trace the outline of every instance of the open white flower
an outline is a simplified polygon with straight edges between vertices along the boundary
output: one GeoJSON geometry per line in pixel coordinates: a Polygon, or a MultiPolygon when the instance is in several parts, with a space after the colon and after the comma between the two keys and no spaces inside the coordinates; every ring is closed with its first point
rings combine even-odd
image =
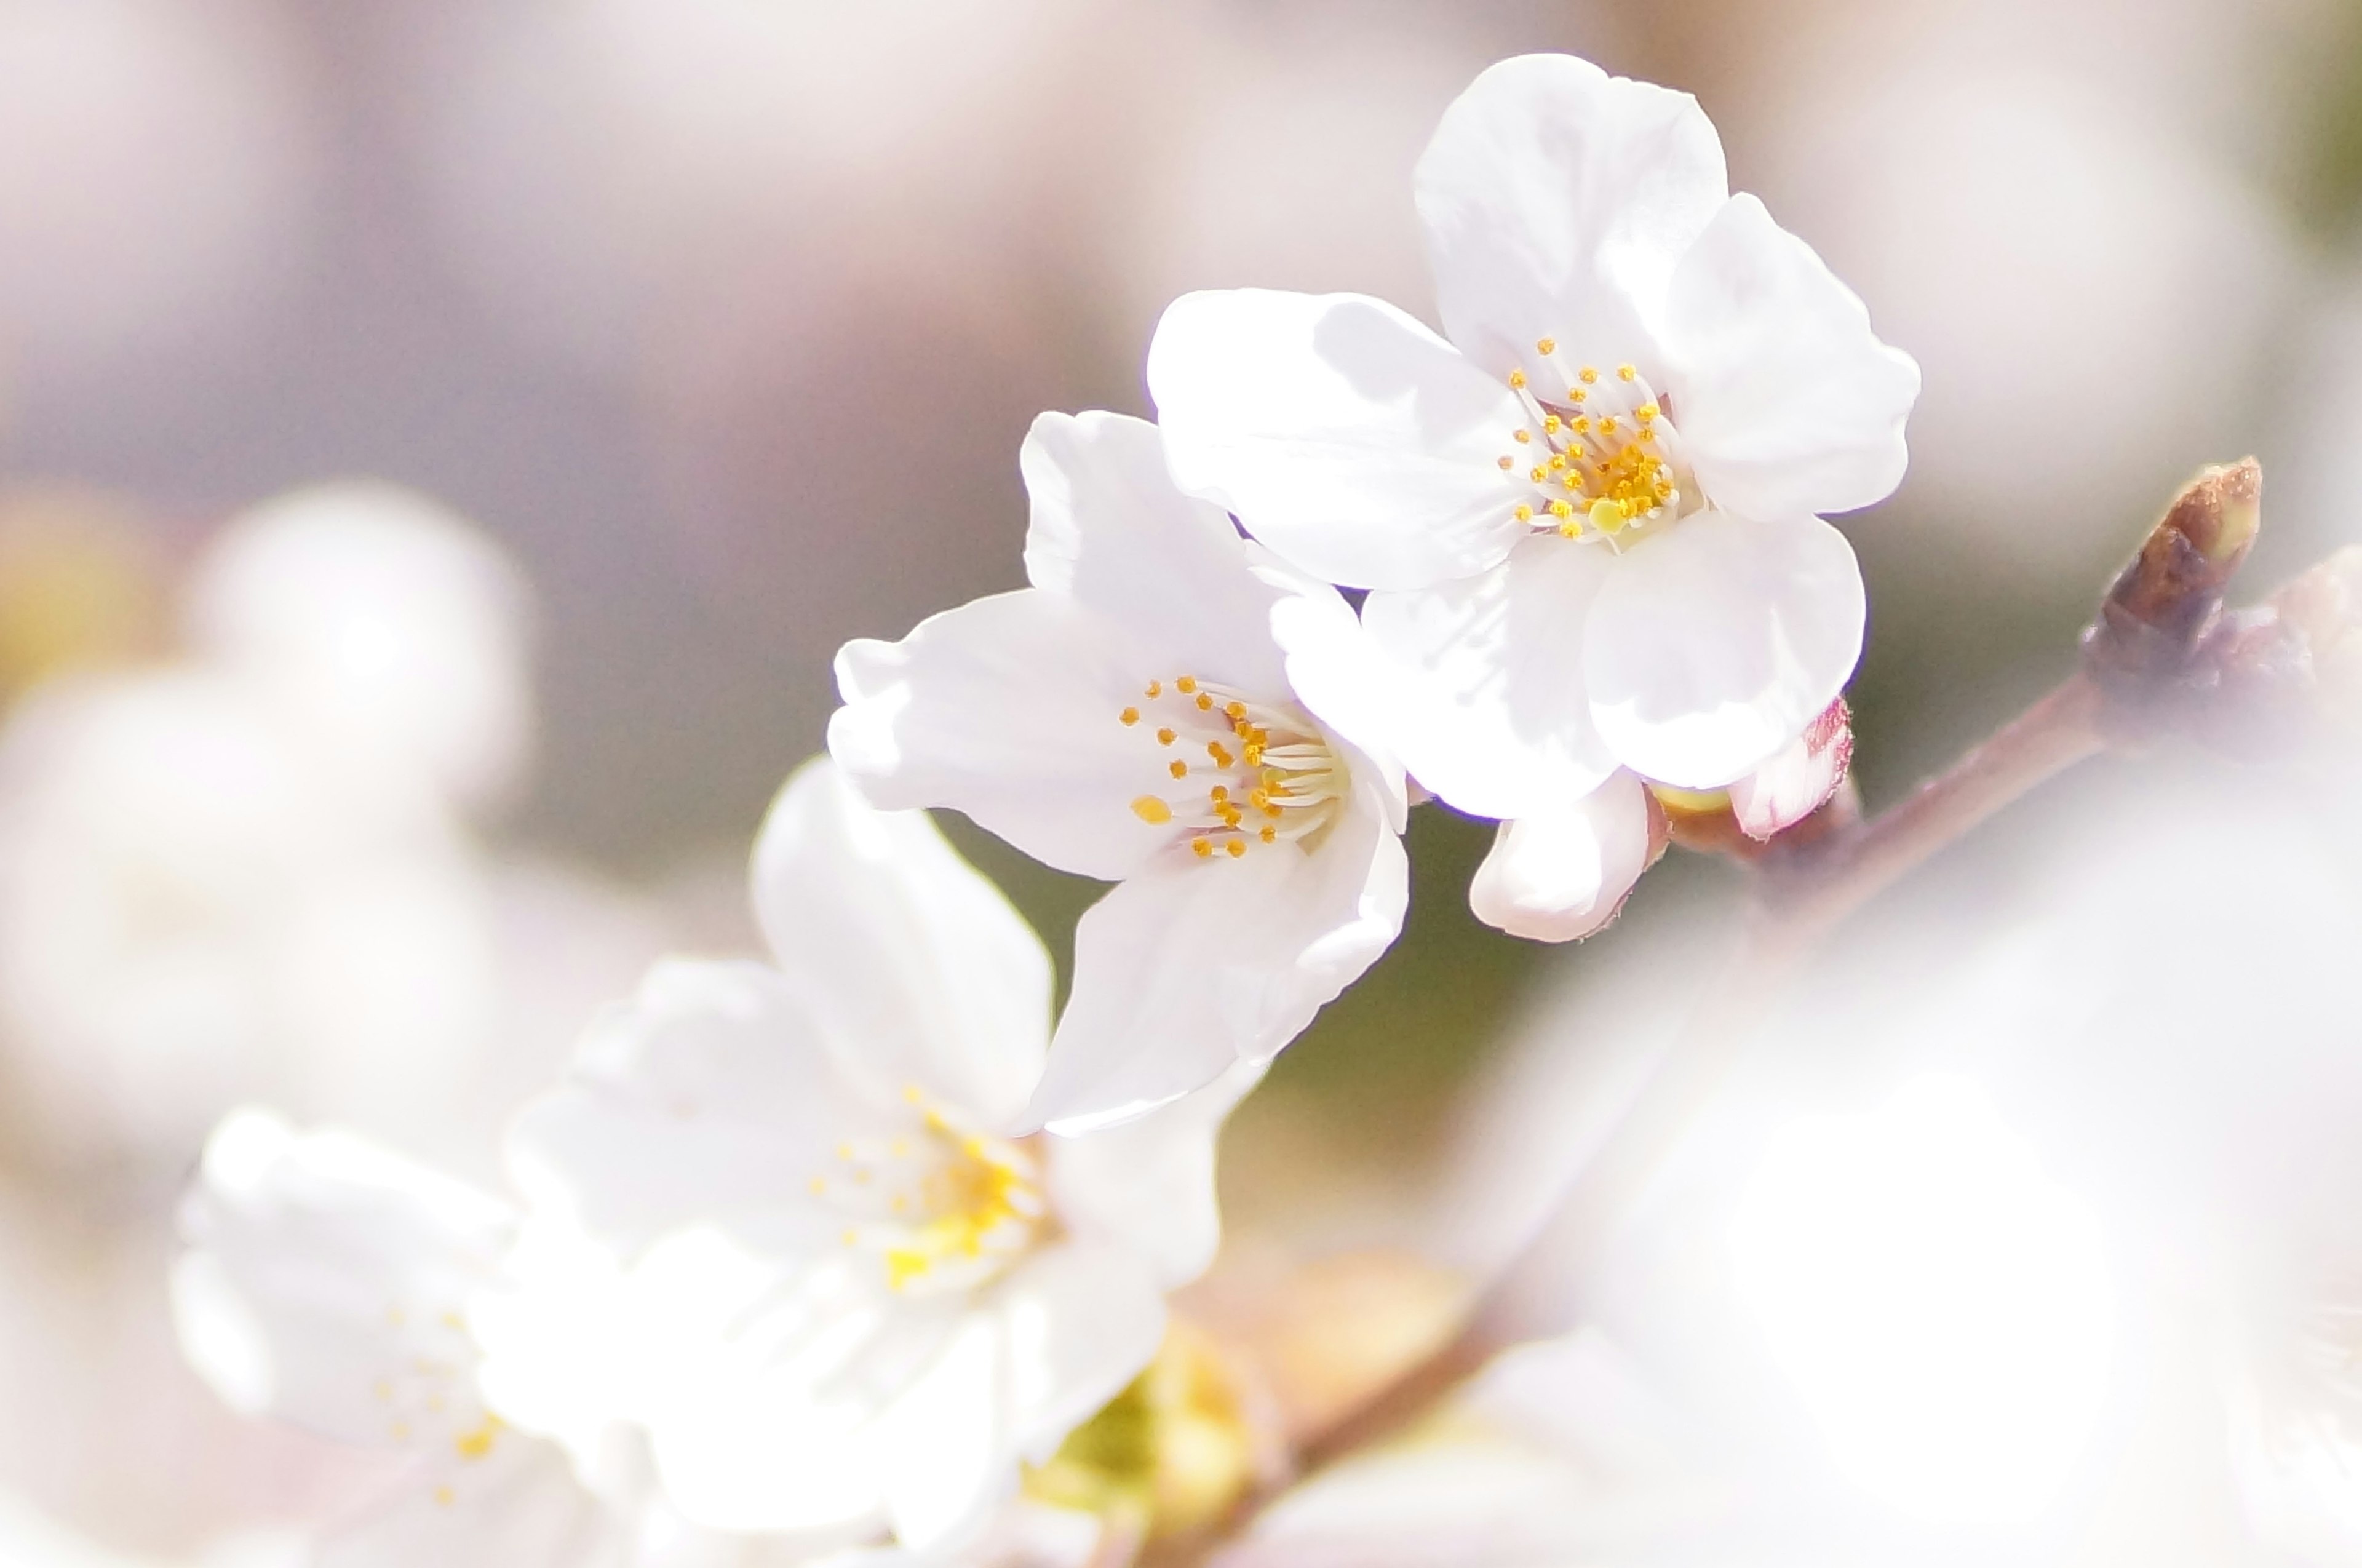
{"type": "Polygon", "coordinates": [[[1446,340],[1395,307],[1363,296],[1243,291],[1187,295],[1169,308],[1150,353],[1148,376],[1181,488],[1220,502],[1277,555],[1341,583],[1371,588],[1363,620],[1399,673],[1396,753],[1418,781],[1460,809],[1502,820],[1562,814],[1620,768],[1681,788],[1720,789],[1781,754],[1837,696],[1860,655],[1865,600],[1849,545],[1816,514],[1871,505],[1895,487],[1906,463],[1902,427],[1919,384],[1914,363],[1874,337],[1862,304],[1750,195],[1729,195],[1719,140],[1694,99],[1562,56],[1529,56],[1493,66],[1449,109],[1416,174],[1446,340]]]}
{"type": "Polygon", "coordinates": [[[1394,940],[1407,900],[1401,770],[1376,744],[1386,723],[1364,635],[1341,596],[1242,538],[1220,510],[1174,490],[1155,428],[1116,414],[1040,417],[1021,459],[1033,506],[1025,558],[1031,586],[931,617],[898,644],[856,640],[839,653],[836,676],[846,704],[830,724],[830,750],[869,798],[886,807],[952,806],[1054,867],[1121,883],[1080,922],[1073,991],[1030,1121],[1064,1132],[1125,1120],[1213,1081],[1238,1061],[1266,1062],[1394,940]]]}
{"type": "Polygon", "coordinates": [[[698,1524],[736,1531],[889,1529],[906,1550],[949,1551],[973,1540],[1016,1487],[1020,1459],[1040,1460],[1149,1363],[1164,1331],[1164,1292],[1201,1272],[1216,1247],[1212,1138],[1244,1082],[1235,1079],[1121,1130],[1076,1140],[1012,1136],[1042,1072],[1049,1032],[1051,967],[1041,944],[994,889],[957,857],[923,813],[877,812],[824,761],[804,768],[780,794],[756,850],[756,903],[776,962],[667,962],[587,1039],[570,1082],[522,1115],[512,1140],[513,1167],[535,1210],[514,1259],[520,1287],[480,1305],[474,1319],[489,1350],[485,1386],[504,1417],[588,1455],[622,1427],[644,1430],[666,1494],[698,1524]]]}
{"type": "Polygon", "coordinates": [[[586,1488],[557,1445],[510,1430],[488,1406],[477,1376],[481,1358],[467,1321],[471,1299],[496,1280],[516,1220],[509,1205],[342,1132],[299,1134],[276,1118],[252,1110],[229,1117],[215,1132],[182,1219],[187,1251],[173,1273],[173,1302],[185,1351],[195,1368],[235,1409],[285,1419],[345,1441],[411,1456],[411,1479],[377,1512],[324,1540],[314,1558],[326,1568],[651,1568],[660,1563],[788,1568],[805,1550],[766,1558],[685,1525],[642,1480],[622,1474],[603,1495],[586,1488]]]}

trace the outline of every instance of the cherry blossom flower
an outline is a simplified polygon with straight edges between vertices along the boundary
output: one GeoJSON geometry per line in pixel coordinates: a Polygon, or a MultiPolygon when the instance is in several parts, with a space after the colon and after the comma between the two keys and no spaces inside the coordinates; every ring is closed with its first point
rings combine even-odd
{"type": "Polygon", "coordinates": [[[1062,1133],[1123,1121],[1213,1081],[1237,1062],[1266,1062],[1383,951],[1398,933],[1407,897],[1403,778],[1382,742],[1389,723],[1366,638],[1342,597],[1244,539],[1218,508],[1175,491],[1153,426],[1112,414],[1040,417],[1021,459],[1033,505],[1025,558],[1031,585],[931,617],[898,644],[856,640],[839,653],[836,676],[846,703],[830,724],[830,750],[871,801],[887,807],[953,806],[1054,867],[1120,883],[1079,923],[1073,991],[1027,1121],[1062,1133]]]}
{"type": "MultiPolygon", "coordinates": [[[[288,1420],[333,1438],[410,1458],[409,1479],[380,1510],[324,1540],[316,1560],[334,1568],[395,1568],[427,1562],[461,1568],[622,1568],[666,1562],[697,1535],[645,1487],[620,1477],[611,1498],[585,1487],[558,1447],[512,1430],[487,1404],[478,1376],[482,1358],[467,1324],[470,1299],[496,1279],[517,1220],[508,1204],[343,1132],[298,1133],[276,1117],[251,1110],[228,1118],[215,1132],[182,1219],[186,1251],[172,1275],[174,1308],[189,1360],[234,1409],[288,1420]]],[[[756,1564],[753,1557],[694,1560],[756,1564]]]]}
{"type": "Polygon", "coordinates": [[[480,1303],[471,1320],[489,1349],[484,1386],[503,1417],[588,1457],[610,1448],[619,1429],[644,1432],[665,1493],[698,1525],[738,1531],[859,1532],[889,1528],[903,1550],[960,1551],[1015,1491],[1021,1460],[1039,1461],[1151,1362],[1165,1329],[1164,1293],[1204,1269],[1219,1238],[1212,1182],[1212,1139],[1246,1074],[1122,1129],[1076,1140],[1017,1134],[1047,1053],[1052,976],[1047,953],[998,891],[958,858],[923,814],[877,812],[824,760],[791,778],[765,825],[755,856],[756,903],[773,962],[668,961],[586,1040],[570,1082],[524,1112],[512,1137],[512,1168],[534,1211],[513,1258],[516,1286],[480,1303]]]}
{"type": "Polygon", "coordinates": [[[1363,620],[1396,669],[1396,751],[1412,775],[1449,803],[1486,817],[1562,819],[1529,836],[1565,838],[1570,805],[1618,770],[1687,789],[1721,789],[1778,756],[1835,700],[1858,659],[1864,623],[1864,592],[1849,545],[1817,514],[1868,506],[1893,490],[1906,463],[1902,428],[1919,385],[1914,363],[1873,337],[1863,305],[1752,196],[1728,193],[1719,140],[1694,99],[1562,56],[1529,56],[1493,66],[1449,109],[1416,174],[1445,337],[1380,300],[1249,290],[1186,295],[1160,324],[1147,370],[1178,483],[1231,509],[1251,535],[1296,566],[1370,592],[1363,620]]]}

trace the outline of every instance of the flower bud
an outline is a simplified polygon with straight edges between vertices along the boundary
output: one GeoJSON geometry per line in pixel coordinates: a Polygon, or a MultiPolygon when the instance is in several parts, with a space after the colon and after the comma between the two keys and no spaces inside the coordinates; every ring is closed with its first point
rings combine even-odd
{"type": "Polygon", "coordinates": [[[2259,605],[2227,619],[2210,648],[2219,684],[2200,716],[2200,733],[2210,742],[2246,753],[2280,752],[2362,742],[2362,547],[2347,547],[2291,580],[2259,605]]]}
{"type": "Polygon", "coordinates": [[[2216,627],[2225,590],[2244,561],[2259,530],[2261,468],[2252,457],[2235,464],[2208,468],[2185,487],[2109,590],[2097,619],[2083,635],[2086,665],[2114,698],[2143,699],[2180,686],[2191,677],[2201,646],[2216,627]]]}
{"type": "Polygon", "coordinates": [[[1267,1439],[1251,1415],[1242,1382],[1219,1344],[1202,1331],[1176,1318],[1151,1366],[1089,1419],[1073,1430],[1048,1462],[1027,1472],[1023,1490],[1037,1501],[1097,1514],[1147,1540],[1191,1535],[1218,1522],[1270,1465],[1267,1439]]]}

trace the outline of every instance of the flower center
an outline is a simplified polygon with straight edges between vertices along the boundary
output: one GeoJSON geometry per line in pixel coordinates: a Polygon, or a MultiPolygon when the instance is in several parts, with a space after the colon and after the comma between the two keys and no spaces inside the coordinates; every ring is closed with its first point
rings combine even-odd
{"type": "Polygon", "coordinates": [[[828,1201],[849,1220],[840,1238],[845,1246],[879,1254],[889,1285],[898,1291],[971,1288],[988,1279],[1030,1248],[1047,1220],[1035,1158],[1018,1143],[970,1129],[913,1087],[905,1090],[905,1099],[922,1113],[918,1129],[889,1138],[842,1141],[835,1148],[836,1169],[810,1178],[810,1192],[828,1201]]]}
{"type": "Polygon", "coordinates": [[[1574,365],[1560,356],[1555,339],[1544,338],[1536,343],[1537,375],[1516,369],[1507,380],[1528,409],[1529,423],[1512,431],[1513,450],[1497,458],[1500,469],[1518,475],[1533,487],[1533,498],[1516,506],[1518,520],[1573,539],[1603,541],[1618,549],[1696,506],[1695,488],[1682,457],[1679,436],[1659,396],[1633,365],[1624,364],[1606,373],[1589,364],[1574,365]]]}
{"type": "Polygon", "coordinates": [[[1172,681],[1152,680],[1144,690],[1145,706],[1124,707],[1118,719],[1171,754],[1165,769],[1177,787],[1168,793],[1143,794],[1131,803],[1135,815],[1153,825],[1173,824],[1198,858],[1243,857],[1252,846],[1295,844],[1309,849],[1341,811],[1349,780],[1345,767],[1313,720],[1292,704],[1259,702],[1184,674],[1172,681]]]}

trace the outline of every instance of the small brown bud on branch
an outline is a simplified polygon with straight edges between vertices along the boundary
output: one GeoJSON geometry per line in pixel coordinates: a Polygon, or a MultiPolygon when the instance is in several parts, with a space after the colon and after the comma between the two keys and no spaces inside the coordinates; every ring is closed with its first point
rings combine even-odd
{"type": "Polygon", "coordinates": [[[2147,708],[2162,699],[2213,681],[2213,666],[2202,655],[2222,615],[2224,592],[2252,547],[2260,525],[2261,466],[2251,458],[2231,465],[2208,468],[2186,486],[2115,580],[2083,640],[2086,667],[2116,707],[2147,708]]]}

